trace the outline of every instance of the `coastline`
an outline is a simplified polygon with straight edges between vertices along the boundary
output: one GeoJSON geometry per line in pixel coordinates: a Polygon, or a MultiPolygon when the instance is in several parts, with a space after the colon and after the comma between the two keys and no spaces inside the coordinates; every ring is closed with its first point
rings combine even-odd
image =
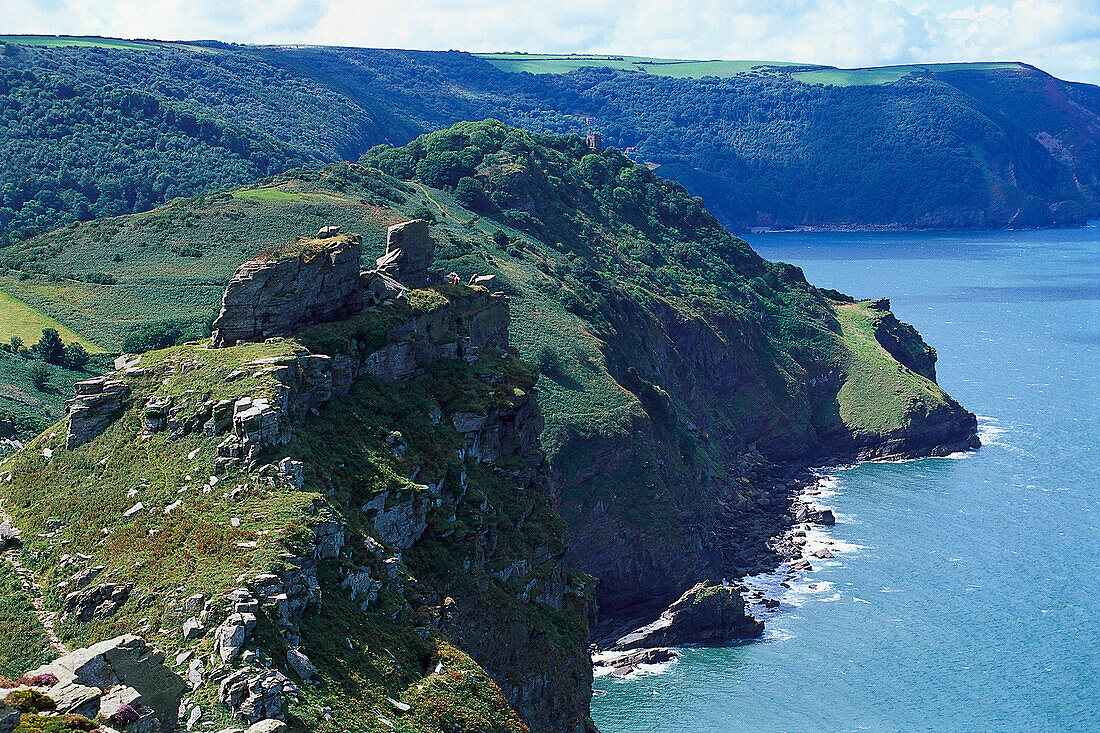
{"type": "MultiPolygon", "coordinates": [[[[932,445],[907,447],[885,436],[875,450],[857,450],[844,457],[820,457],[813,463],[764,463],[760,467],[768,478],[761,483],[775,483],[787,490],[773,492],[769,505],[776,508],[764,517],[772,531],[749,533],[740,538],[740,545],[764,549],[752,553],[753,562],[746,570],[719,581],[739,588],[746,615],[766,625],[767,620],[782,611],[785,597],[793,591],[824,592],[830,588],[812,583],[801,589],[798,582],[819,563],[833,561],[835,557],[861,548],[824,534],[823,529],[837,524],[836,511],[820,501],[835,495],[840,480],[833,474],[866,463],[905,462],[927,458],[962,456],[981,447],[975,418],[974,432],[932,445]]],[[[713,645],[714,641],[686,640],[680,643],[629,649],[615,647],[626,635],[660,624],[659,617],[668,604],[638,606],[629,617],[621,617],[590,627],[590,648],[594,675],[627,678],[659,673],[675,662],[682,648],[713,645]]],[[[754,638],[734,637],[718,645],[748,643],[754,638]]]]}

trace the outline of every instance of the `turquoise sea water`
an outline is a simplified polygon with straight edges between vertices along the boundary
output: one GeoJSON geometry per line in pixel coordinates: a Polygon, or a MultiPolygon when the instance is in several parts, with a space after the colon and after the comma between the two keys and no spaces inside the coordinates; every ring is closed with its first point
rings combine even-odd
{"type": "Polygon", "coordinates": [[[890,296],[896,316],[915,325],[939,354],[938,381],[979,417],[984,448],[962,457],[870,464],[831,473],[827,483],[835,494],[819,502],[836,510],[840,521],[821,535],[847,550],[801,577],[768,624],[764,640],[727,648],[693,649],[662,671],[623,680],[597,677],[592,714],[603,733],[755,731],[1100,731],[1100,227],[1074,230],[988,233],[763,235],[749,241],[764,257],[801,265],[811,283],[862,297],[890,296]]]}

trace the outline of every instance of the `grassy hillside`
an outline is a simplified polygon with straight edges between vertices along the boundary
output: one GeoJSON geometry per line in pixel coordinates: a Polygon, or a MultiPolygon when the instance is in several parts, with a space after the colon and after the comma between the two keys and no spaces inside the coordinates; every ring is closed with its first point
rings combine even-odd
{"type": "MultiPolygon", "coordinates": [[[[65,424],[59,423],[0,465],[0,497],[27,539],[23,557],[39,577],[50,610],[63,611],[61,583],[82,565],[81,554],[106,567],[102,578],[134,585],[129,598],[114,615],[85,622],[67,618],[57,627],[63,640],[76,647],[126,632],[147,634],[172,654],[189,651],[207,658],[213,649],[213,633],[187,641],[182,635],[181,601],[198,593],[212,601],[212,623],[226,615],[225,594],[265,572],[292,572],[318,558],[319,598],[288,628],[278,626],[276,612],[265,605],[248,646],[270,665],[287,671],[287,649],[300,646],[319,670],[289,707],[287,719],[294,731],[389,730],[382,717],[403,731],[527,731],[486,668],[503,683],[526,689],[532,678],[557,673],[553,686],[568,690],[565,670],[577,663],[580,681],[587,672],[584,577],[577,576],[570,594],[553,606],[547,585],[561,572],[562,526],[522,457],[487,466],[456,451],[464,443],[449,421],[452,410],[506,410],[533,389],[534,374],[511,356],[488,348],[473,365],[456,358],[434,362],[424,376],[392,386],[361,375],[350,392],[302,418],[285,414],[278,427],[290,440],[265,448],[256,465],[214,469],[223,429],[196,429],[179,436],[148,432],[146,402],[150,397],[167,398],[186,415],[214,401],[305,394],[311,385],[285,381],[298,357],[341,342],[333,336],[384,329],[417,316],[422,303],[436,310],[451,304],[445,293],[415,293],[409,304],[362,314],[352,322],[308,328],[297,338],[218,349],[194,343],[147,353],[127,379],[134,392],[120,417],[93,441],[74,450],[65,449],[65,424]],[[391,547],[362,505],[389,491],[394,504],[429,490],[417,480],[441,487],[427,502],[425,535],[412,549],[391,547]],[[346,575],[367,572],[380,579],[376,597],[365,610],[340,586],[346,575]],[[339,556],[317,555],[314,526],[336,520],[343,529],[339,556]],[[276,478],[273,464],[286,455],[305,464],[301,486],[276,478]],[[517,639],[531,659],[512,664],[517,639]],[[393,450],[395,430],[404,449],[393,450]]],[[[21,673],[33,665],[36,638],[19,595],[0,614],[13,633],[0,636],[0,663],[21,673]]],[[[213,727],[232,723],[217,701],[216,681],[193,693],[213,727]]],[[[559,715],[584,718],[588,692],[578,685],[576,703],[555,699],[559,715]]],[[[227,665],[234,670],[257,662],[246,659],[227,665]]]]}
{"type": "Polygon", "coordinates": [[[948,228],[1064,225],[1100,214],[1100,174],[1096,162],[1100,133],[1096,87],[1059,81],[1032,67],[1015,63],[939,64],[843,69],[777,62],[705,61],[590,55],[480,54],[339,48],[149,42],[109,48],[110,39],[93,39],[92,46],[62,46],[41,37],[10,37],[0,48],[0,79],[7,104],[0,148],[13,163],[0,180],[0,237],[9,243],[75,219],[144,210],[178,196],[212,191],[304,163],[355,159],[376,143],[404,144],[419,135],[463,120],[494,118],[539,132],[566,133],[599,130],[608,144],[631,149],[634,159],[664,166],[663,173],[702,197],[720,220],[730,227],[881,226],[948,228]],[[123,147],[106,144],[121,137],[123,147]]]}
{"type": "Polygon", "coordinates": [[[397,148],[381,146],[364,155],[362,163],[276,176],[241,190],[177,201],[149,212],[62,229],[0,254],[11,271],[4,283],[27,302],[114,349],[134,325],[176,323],[184,334],[202,334],[218,304],[221,285],[241,260],[329,223],[363,233],[365,261],[382,254],[386,226],[412,217],[431,216],[438,267],[461,275],[496,274],[511,299],[511,342],[542,374],[538,400],[547,421],[543,434],[561,510],[575,537],[622,538],[626,560],[595,551],[574,560],[601,579],[601,605],[608,609],[673,592],[708,566],[729,574],[744,563],[716,547],[701,548],[693,539],[728,524],[718,507],[746,504],[740,455],[748,449],[776,459],[852,456],[887,445],[896,454],[920,453],[967,439],[971,417],[929,380],[895,360],[918,365],[932,352],[910,332],[878,343],[879,315],[810,286],[796,267],[763,261],[677,184],[661,179],[611,148],[592,153],[578,136],[539,136],[494,122],[460,124],[397,148]],[[56,273],[102,270],[118,281],[116,286],[57,285],[56,273]],[[659,567],[639,584],[632,563],[659,567]]]}

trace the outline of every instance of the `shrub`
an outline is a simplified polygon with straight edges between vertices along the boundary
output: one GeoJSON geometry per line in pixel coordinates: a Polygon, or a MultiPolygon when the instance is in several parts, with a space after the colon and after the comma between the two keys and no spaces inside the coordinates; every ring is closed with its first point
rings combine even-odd
{"type": "Polygon", "coordinates": [[[137,721],[140,717],[137,711],[131,706],[127,704],[123,704],[108,718],[112,724],[124,726],[137,721]]]}
{"type": "Polygon", "coordinates": [[[24,343],[22,338],[16,335],[13,335],[10,340],[8,348],[13,354],[18,354],[24,351],[24,343]]]}
{"type": "Polygon", "coordinates": [[[43,716],[33,715],[24,715],[13,733],[68,733],[82,731],[88,732],[98,730],[99,726],[93,721],[78,715],[43,716]]]}
{"type": "Polygon", "coordinates": [[[13,689],[18,686],[19,683],[4,676],[0,674],[0,689],[13,689]]]}
{"type": "Polygon", "coordinates": [[[8,705],[22,713],[30,713],[56,710],[56,702],[47,695],[32,689],[18,690],[9,694],[5,700],[8,705]]]}
{"type": "Polygon", "coordinates": [[[32,687],[52,687],[58,683],[58,678],[53,673],[43,673],[31,676],[25,676],[19,679],[16,683],[32,687]]]}
{"type": "Polygon", "coordinates": [[[57,331],[52,328],[45,328],[35,348],[38,357],[47,362],[57,364],[61,362],[64,352],[64,345],[57,331]]]}
{"type": "Polygon", "coordinates": [[[62,358],[62,364],[68,369],[76,371],[82,370],[89,360],[89,356],[87,352],[81,344],[77,342],[73,342],[66,346],[62,358]]]}
{"type": "Polygon", "coordinates": [[[498,230],[493,233],[492,238],[495,243],[502,248],[506,247],[510,244],[510,240],[507,234],[503,230],[498,230]]]}
{"type": "Polygon", "coordinates": [[[29,371],[29,378],[36,389],[40,391],[44,391],[50,377],[50,372],[43,364],[34,364],[29,371]]]}
{"type": "Polygon", "coordinates": [[[182,333],[178,326],[171,324],[159,324],[141,329],[127,337],[123,340],[122,347],[123,351],[130,353],[142,353],[148,351],[165,348],[175,345],[182,337],[182,333]]]}

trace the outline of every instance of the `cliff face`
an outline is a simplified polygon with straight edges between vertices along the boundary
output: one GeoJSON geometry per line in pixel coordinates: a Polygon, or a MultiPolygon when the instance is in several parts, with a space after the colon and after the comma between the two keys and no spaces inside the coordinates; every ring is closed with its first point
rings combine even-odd
{"type": "Polygon", "coordinates": [[[58,628],[65,641],[90,644],[115,634],[161,628],[157,643],[185,663],[190,692],[181,707],[181,723],[285,719],[293,730],[334,731],[385,719],[410,730],[585,731],[592,668],[586,649],[591,579],[567,570],[561,523],[550,507],[547,464],[538,439],[543,423],[531,372],[508,351],[509,306],[503,293],[456,285],[408,291],[346,317],[347,304],[360,296],[343,288],[312,290],[319,276],[358,269],[358,240],[325,243],[321,268],[308,256],[289,269],[279,257],[250,262],[229,282],[223,302],[231,306],[253,299],[253,313],[276,313],[292,291],[302,293],[304,307],[278,321],[301,326],[294,334],[272,335],[270,320],[245,318],[260,329],[240,329],[227,307],[213,348],[193,344],[119,360],[119,369],[72,406],[68,428],[46,433],[5,464],[4,495],[26,537],[39,581],[77,589],[47,607],[88,609],[64,616],[58,628]],[[88,399],[111,402],[85,420],[88,399]],[[93,467],[95,490],[89,492],[87,467],[93,467]]]}
{"type": "Polygon", "coordinates": [[[334,238],[298,242],[284,251],[275,251],[267,258],[248,262],[237,270],[226,289],[218,316],[213,323],[211,341],[214,346],[228,346],[290,333],[308,325],[349,317],[363,309],[363,299],[359,282],[361,237],[338,236],[334,238]]]}

